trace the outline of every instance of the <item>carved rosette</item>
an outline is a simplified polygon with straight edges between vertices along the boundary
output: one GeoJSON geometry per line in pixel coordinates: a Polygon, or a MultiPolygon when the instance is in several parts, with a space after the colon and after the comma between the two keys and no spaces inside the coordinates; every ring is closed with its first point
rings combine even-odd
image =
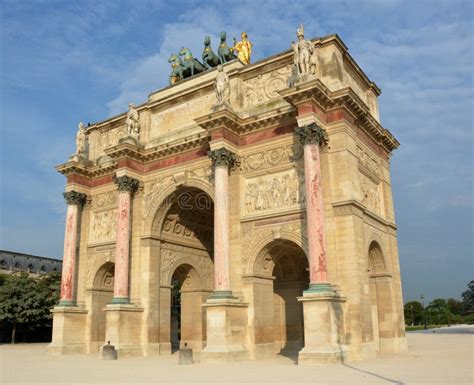
{"type": "Polygon", "coordinates": [[[132,193],[138,188],[139,182],[139,181],[135,179],[125,175],[116,178],[115,182],[119,191],[126,191],[132,193]]]}
{"type": "Polygon", "coordinates": [[[213,150],[208,152],[208,156],[212,161],[214,167],[224,166],[230,168],[228,169],[232,169],[236,164],[236,157],[234,153],[230,151],[225,148],[221,148],[219,149],[213,150]]]}
{"type": "Polygon", "coordinates": [[[317,144],[321,146],[325,145],[328,140],[326,131],[321,127],[315,123],[312,123],[305,126],[295,128],[295,132],[298,136],[302,145],[311,144],[317,144]]]}
{"type": "Polygon", "coordinates": [[[63,195],[65,200],[68,205],[74,205],[83,206],[85,203],[87,198],[86,194],[74,191],[70,191],[68,192],[64,192],[63,195]]]}

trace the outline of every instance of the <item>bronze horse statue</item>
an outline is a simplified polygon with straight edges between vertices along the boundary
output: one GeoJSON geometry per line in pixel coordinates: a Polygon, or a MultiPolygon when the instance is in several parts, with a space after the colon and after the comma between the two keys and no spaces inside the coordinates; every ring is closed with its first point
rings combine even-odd
{"type": "Polygon", "coordinates": [[[211,44],[211,40],[210,36],[205,36],[204,43],[204,49],[202,55],[203,62],[206,69],[211,69],[209,68],[216,67],[219,63],[219,58],[214,52],[210,44],[211,44]]]}
{"type": "Polygon", "coordinates": [[[179,56],[183,56],[182,63],[184,67],[184,77],[186,78],[202,72],[206,69],[203,64],[201,64],[198,60],[194,58],[190,50],[187,48],[182,47],[182,48],[179,53],[179,56]]]}
{"type": "Polygon", "coordinates": [[[218,55],[220,64],[223,64],[227,62],[237,58],[237,56],[233,53],[229,47],[226,42],[226,33],[224,30],[220,35],[220,44],[218,50],[218,55]]]}
{"type": "Polygon", "coordinates": [[[169,82],[171,86],[180,80],[184,79],[184,68],[185,70],[183,63],[181,59],[178,55],[174,54],[172,54],[168,60],[168,61],[171,65],[172,69],[172,73],[169,77],[169,82]]]}

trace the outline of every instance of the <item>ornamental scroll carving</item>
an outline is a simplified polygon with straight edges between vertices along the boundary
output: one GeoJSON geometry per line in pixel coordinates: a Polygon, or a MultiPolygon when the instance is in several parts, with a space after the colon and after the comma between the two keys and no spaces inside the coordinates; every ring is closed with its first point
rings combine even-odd
{"type": "Polygon", "coordinates": [[[91,242],[114,240],[116,236],[117,218],[117,209],[112,209],[108,210],[105,210],[92,213],[89,238],[91,242]]]}
{"type": "Polygon", "coordinates": [[[251,214],[288,208],[297,207],[305,201],[305,196],[304,177],[303,170],[298,170],[293,169],[282,172],[253,178],[245,180],[245,186],[244,209],[246,214],[251,214]]]}
{"type": "Polygon", "coordinates": [[[286,88],[287,88],[287,80],[291,72],[291,66],[290,65],[274,70],[268,73],[259,75],[244,82],[243,87],[243,107],[246,108],[271,99],[280,98],[278,92],[286,88]]]}
{"type": "Polygon", "coordinates": [[[152,182],[146,183],[144,187],[144,197],[143,202],[144,206],[143,213],[143,219],[146,219],[153,212],[152,208],[156,206],[161,197],[161,195],[164,189],[173,184],[176,183],[174,176],[167,176],[152,182]]]}
{"type": "Polygon", "coordinates": [[[277,166],[296,162],[302,159],[303,151],[302,146],[290,145],[280,147],[253,153],[241,157],[241,163],[240,167],[242,172],[250,172],[269,168],[277,166]]]}
{"type": "Polygon", "coordinates": [[[170,285],[172,275],[177,267],[183,264],[189,264],[196,270],[201,280],[202,288],[204,289],[213,290],[213,263],[208,254],[204,251],[184,246],[165,243],[162,246],[161,256],[160,283],[163,285],[170,285]]]}
{"type": "Polygon", "coordinates": [[[117,202],[117,192],[115,191],[111,191],[106,193],[95,195],[97,196],[92,196],[91,203],[92,210],[93,209],[103,208],[106,207],[111,206],[115,206],[117,202]]]}
{"type": "Polygon", "coordinates": [[[118,145],[119,141],[127,135],[127,128],[124,124],[123,126],[105,131],[101,132],[98,136],[98,146],[101,151],[103,151],[108,148],[118,145]]]}

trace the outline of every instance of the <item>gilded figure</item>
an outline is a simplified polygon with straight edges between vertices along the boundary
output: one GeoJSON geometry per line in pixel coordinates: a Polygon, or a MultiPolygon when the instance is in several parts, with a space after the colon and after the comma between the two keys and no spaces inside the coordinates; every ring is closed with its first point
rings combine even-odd
{"type": "Polygon", "coordinates": [[[248,39],[248,35],[244,32],[242,32],[241,37],[241,41],[237,42],[235,38],[234,39],[234,46],[232,47],[232,51],[236,51],[238,55],[238,58],[242,63],[247,65],[250,64],[251,57],[252,51],[252,44],[248,39]]]}

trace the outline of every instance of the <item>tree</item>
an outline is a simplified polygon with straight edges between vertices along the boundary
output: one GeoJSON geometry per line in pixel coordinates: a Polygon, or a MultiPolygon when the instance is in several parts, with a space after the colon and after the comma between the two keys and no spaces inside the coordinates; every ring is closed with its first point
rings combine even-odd
{"type": "Polygon", "coordinates": [[[19,325],[28,326],[34,328],[51,324],[51,318],[50,309],[56,304],[59,299],[59,294],[60,276],[56,273],[49,274],[37,279],[30,277],[26,272],[19,275],[11,275],[6,277],[0,287],[0,321],[3,321],[11,327],[11,342],[15,343],[17,328],[19,325]]]}
{"type": "Polygon", "coordinates": [[[447,306],[450,312],[454,315],[461,315],[463,307],[462,302],[453,298],[449,298],[447,301],[447,306]]]}
{"type": "Polygon", "coordinates": [[[468,284],[468,289],[462,293],[462,297],[463,315],[466,315],[474,313],[474,280],[471,280],[468,284]]]}
{"type": "Polygon", "coordinates": [[[412,325],[419,324],[423,323],[423,307],[421,303],[417,301],[410,301],[412,302],[408,302],[404,305],[404,309],[405,321],[407,325],[412,325]]]}

